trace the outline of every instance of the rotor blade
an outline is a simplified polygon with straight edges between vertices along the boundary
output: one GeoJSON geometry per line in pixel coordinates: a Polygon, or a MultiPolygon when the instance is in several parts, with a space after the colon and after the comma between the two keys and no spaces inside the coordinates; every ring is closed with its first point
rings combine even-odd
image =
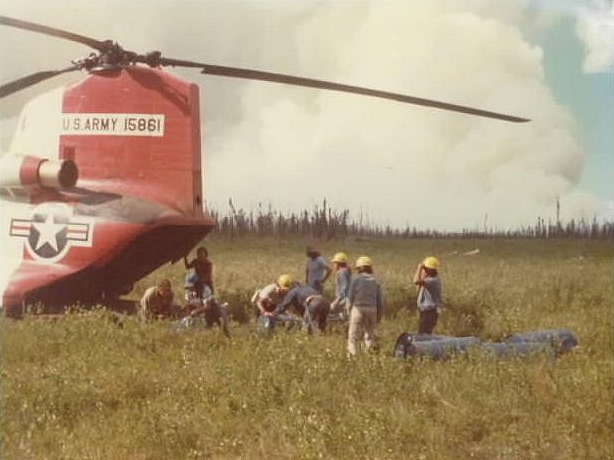
{"type": "Polygon", "coordinates": [[[233,77],[254,80],[266,81],[285,84],[351,93],[380,98],[446,110],[518,123],[530,121],[530,119],[459,105],[401,94],[342,84],[326,81],[306,78],[283,74],[247,69],[204,64],[191,61],[187,61],[161,57],[159,61],[159,65],[179,66],[197,68],[201,68],[203,74],[233,77]]]}
{"type": "Polygon", "coordinates": [[[0,86],[0,98],[1,98],[40,82],[58,75],[79,69],[79,66],[74,65],[64,69],[53,71],[46,71],[38,72],[0,86]]]}
{"type": "MultiPolygon", "coordinates": [[[[389,92],[331,82],[281,74],[247,69],[201,64],[203,74],[207,74],[273,82],[292,85],[338,91],[393,100],[400,102],[426,106],[451,111],[514,122],[527,122],[529,119],[454,104],[389,92]]],[[[190,67],[198,67],[189,61],[184,61],[190,67]]]]}
{"type": "Polygon", "coordinates": [[[8,26],[31,31],[77,42],[91,47],[100,51],[104,51],[108,48],[110,41],[103,41],[54,28],[26,21],[12,18],[4,16],[0,16],[0,24],[8,26]]]}
{"type": "MultiPolygon", "coordinates": [[[[159,57],[159,58],[156,64],[163,66],[175,66],[204,69],[209,65],[201,63],[192,61],[190,61],[163,57],[159,57]]],[[[141,61],[144,62],[146,61],[141,61]]]]}
{"type": "MultiPolygon", "coordinates": [[[[381,98],[462,113],[514,122],[527,122],[529,119],[439,101],[378,90],[283,74],[247,69],[212,65],[161,57],[160,52],[154,52],[147,55],[135,55],[135,62],[142,62],[154,67],[158,65],[200,68],[202,73],[206,74],[272,82],[298,86],[330,90],[381,98]]],[[[102,41],[58,29],[0,15],[0,24],[74,41],[87,45],[101,52],[110,51],[115,46],[111,40],[102,41]]],[[[2,86],[0,90],[0,98],[43,80],[68,71],[77,69],[73,67],[58,71],[40,72],[2,86]]]]}

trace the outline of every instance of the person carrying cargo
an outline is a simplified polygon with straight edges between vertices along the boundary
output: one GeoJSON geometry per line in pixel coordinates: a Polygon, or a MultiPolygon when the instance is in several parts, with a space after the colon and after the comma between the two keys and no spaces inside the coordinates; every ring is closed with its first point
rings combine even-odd
{"type": "Polygon", "coordinates": [[[292,305],[296,307],[304,309],[303,324],[304,330],[311,334],[315,331],[325,332],[328,316],[330,309],[330,303],[323,295],[311,286],[308,285],[304,286],[296,286],[289,290],[280,304],[271,312],[264,313],[268,316],[277,316],[283,313],[292,305]]]}
{"type": "Polygon", "coordinates": [[[363,337],[367,349],[378,350],[375,332],[377,324],[381,321],[384,307],[384,301],[380,286],[373,274],[373,262],[369,256],[360,256],[356,262],[357,274],[352,277],[348,293],[348,299],[350,311],[347,347],[348,354],[352,357],[356,355],[360,338],[363,337]]]}
{"type": "Polygon", "coordinates": [[[330,275],[332,270],[326,261],[316,249],[310,246],[306,248],[307,261],[306,266],[306,283],[322,294],[324,284],[330,275]]]}
{"type": "Polygon", "coordinates": [[[331,315],[337,316],[343,320],[347,318],[347,301],[348,293],[351,281],[351,271],[347,263],[347,255],[342,252],[338,252],[333,256],[332,261],[336,279],[335,286],[335,298],[331,304],[331,315]]]}
{"type": "Polygon", "coordinates": [[[281,274],[275,283],[272,283],[256,291],[252,297],[252,301],[256,318],[268,312],[272,312],[282,301],[289,289],[292,283],[291,277],[287,274],[281,274]]]}
{"type": "Polygon", "coordinates": [[[439,313],[439,309],[442,304],[442,284],[438,272],[440,265],[439,261],[436,257],[429,256],[422,261],[417,267],[413,279],[413,283],[418,286],[417,307],[419,314],[419,320],[418,333],[432,334],[433,331],[438,321],[439,313]]]}

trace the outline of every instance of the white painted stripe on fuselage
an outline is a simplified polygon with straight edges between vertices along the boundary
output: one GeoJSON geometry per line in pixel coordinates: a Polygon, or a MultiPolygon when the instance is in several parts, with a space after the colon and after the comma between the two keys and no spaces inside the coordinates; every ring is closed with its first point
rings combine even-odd
{"type": "Polygon", "coordinates": [[[160,137],[164,136],[165,122],[165,114],[110,113],[62,113],[62,134],[88,136],[86,135],[123,136],[139,136],[160,137]]]}
{"type": "Polygon", "coordinates": [[[62,121],[61,117],[65,87],[60,87],[34,98],[25,105],[20,115],[15,133],[8,154],[29,155],[45,158],[59,159],[59,143],[62,126],[62,121]]]}
{"type": "MultiPolygon", "coordinates": [[[[52,159],[59,159],[59,144],[61,129],[61,116],[65,87],[60,87],[34,98],[25,105],[20,114],[15,132],[9,150],[5,155],[29,155],[52,159]]],[[[34,206],[29,203],[2,199],[0,204],[1,208],[0,217],[1,231],[2,263],[0,267],[0,299],[2,299],[10,282],[10,278],[20,265],[23,259],[25,238],[29,233],[29,228],[25,229],[18,225],[13,229],[12,224],[15,219],[31,222],[34,206]]]]}
{"type": "Polygon", "coordinates": [[[0,223],[2,226],[2,262],[0,269],[0,303],[9,284],[12,275],[22,262],[24,251],[24,241],[29,233],[29,228],[26,233],[20,230],[11,234],[11,226],[13,219],[22,219],[26,221],[31,219],[32,210],[32,206],[26,203],[15,203],[4,200],[2,202],[2,211],[0,214],[0,223]]]}

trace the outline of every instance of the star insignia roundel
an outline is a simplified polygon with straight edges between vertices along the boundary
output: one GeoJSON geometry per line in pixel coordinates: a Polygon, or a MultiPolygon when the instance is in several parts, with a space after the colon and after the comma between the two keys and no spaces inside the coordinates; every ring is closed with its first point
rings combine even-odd
{"type": "Polygon", "coordinates": [[[26,248],[33,258],[40,261],[55,262],[62,259],[67,253],[71,246],[92,246],[94,223],[92,219],[81,216],[73,216],[73,208],[64,203],[47,203],[37,206],[33,211],[31,219],[12,219],[10,235],[26,237],[26,248]]]}

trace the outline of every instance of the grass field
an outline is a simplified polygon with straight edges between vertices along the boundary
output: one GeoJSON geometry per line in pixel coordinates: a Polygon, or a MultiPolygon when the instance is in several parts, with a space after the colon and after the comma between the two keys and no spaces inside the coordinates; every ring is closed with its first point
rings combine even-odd
{"type": "MultiPolygon", "coordinates": [[[[330,459],[610,459],[614,457],[613,378],[614,249],[611,241],[557,240],[352,239],[327,241],[317,245],[328,259],[337,251],[346,251],[352,260],[363,253],[372,257],[388,303],[386,317],[379,326],[380,354],[360,354],[356,360],[346,359],[344,331],[340,326],[319,337],[279,330],[271,336],[257,335],[248,302],[255,288],[272,281],[283,271],[302,281],[307,241],[241,238],[232,241],[216,237],[205,242],[212,259],[218,296],[232,305],[231,341],[217,330],[176,332],[165,322],[142,325],[132,316],[118,317],[102,309],[87,317],[71,314],[52,322],[28,317],[22,321],[1,320],[2,384],[2,459],[330,459]],[[423,360],[396,361],[390,356],[398,334],[416,329],[415,288],[409,283],[416,264],[428,254],[440,257],[446,307],[435,332],[452,335],[474,335],[484,340],[499,340],[515,332],[563,327],[573,330],[581,346],[554,360],[542,355],[513,359],[497,359],[474,352],[443,362],[423,360]],[[479,254],[465,257],[461,253],[479,248],[479,254]]],[[[170,277],[180,298],[184,271],[182,262],[161,268],[134,287],[133,300],[160,277],[170,277]]],[[[331,294],[332,281],[325,288],[331,294]]]]}

